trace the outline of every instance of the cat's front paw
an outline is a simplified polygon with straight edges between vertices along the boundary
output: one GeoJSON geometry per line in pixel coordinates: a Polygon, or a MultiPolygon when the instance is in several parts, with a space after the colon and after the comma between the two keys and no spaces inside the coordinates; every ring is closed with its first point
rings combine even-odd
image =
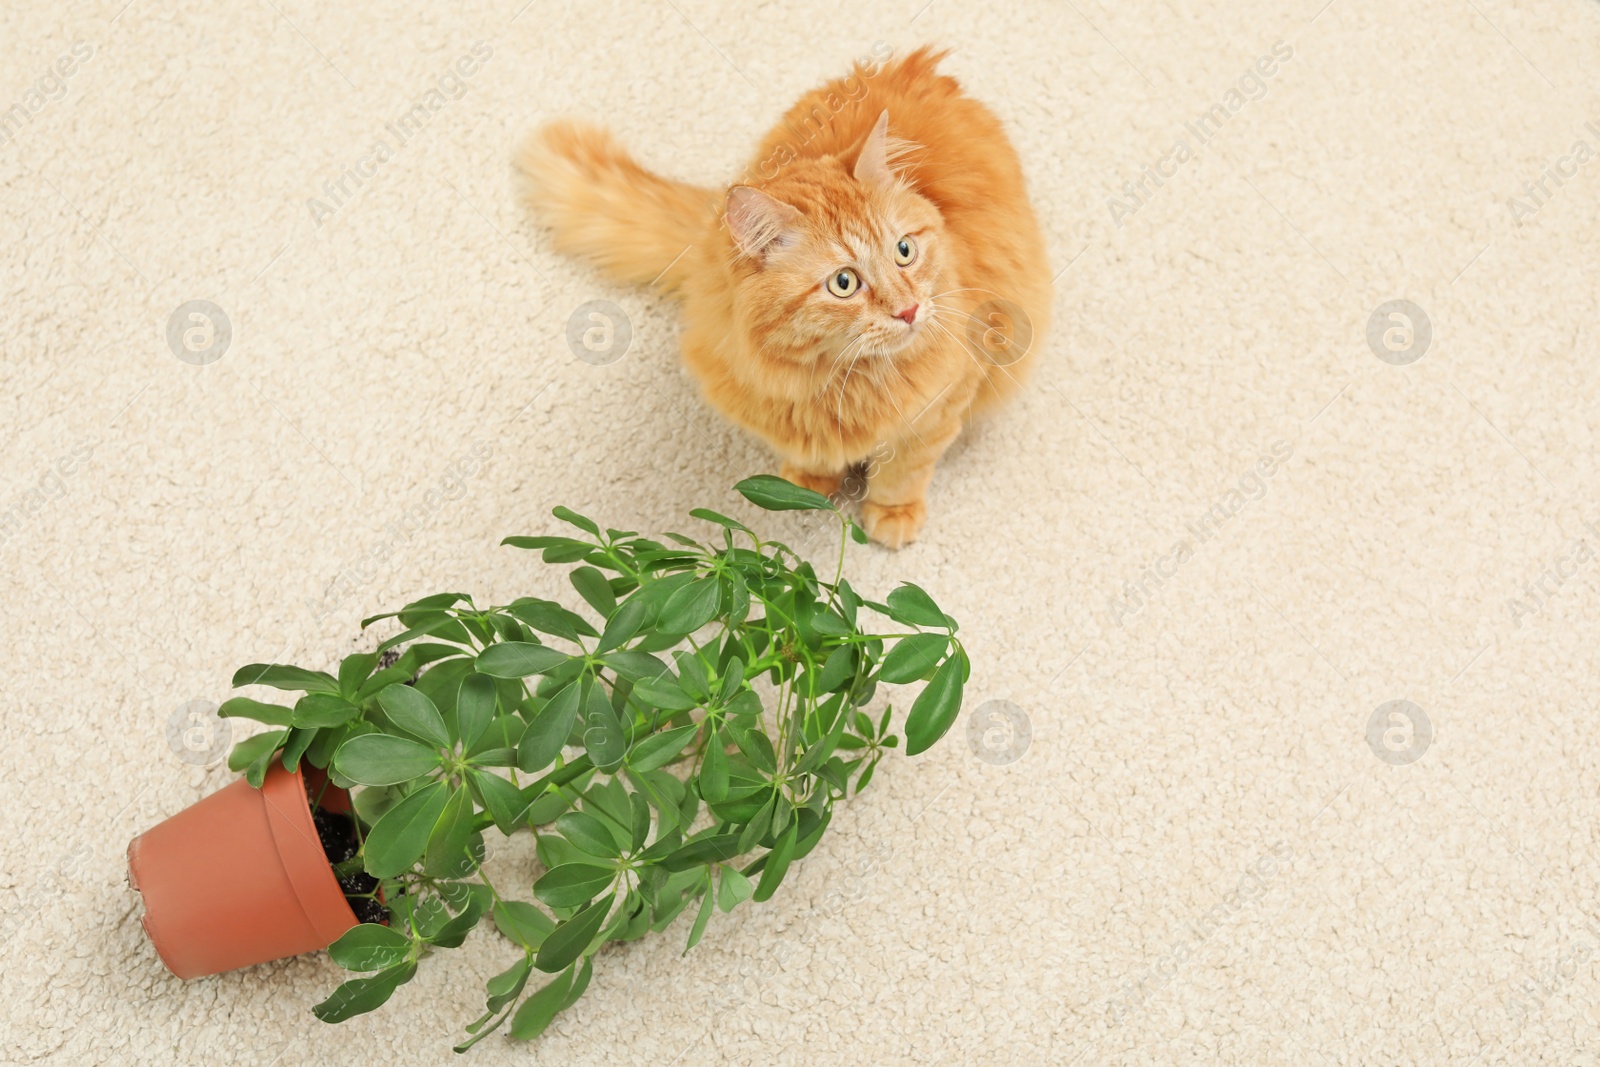
{"type": "Polygon", "coordinates": [[[821,474],[802,469],[788,462],[784,462],[780,469],[780,477],[794,484],[815,491],[831,498],[838,493],[844,478],[844,472],[833,474],[821,474]]]}
{"type": "Polygon", "coordinates": [[[919,500],[908,503],[888,505],[868,500],[862,504],[862,519],[865,530],[874,541],[889,548],[898,550],[915,540],[922,529],[926,519],[926,501],[919,500]]]}

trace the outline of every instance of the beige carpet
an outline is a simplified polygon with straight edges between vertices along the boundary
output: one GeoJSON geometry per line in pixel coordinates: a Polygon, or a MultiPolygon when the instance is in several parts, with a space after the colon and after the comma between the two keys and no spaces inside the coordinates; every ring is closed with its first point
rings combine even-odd
{"type": "Polygon", "coordinates": [[[651,166],[707,184],[726,179],[796,94],[883,45],[953,44],[948,68],[1004,118],[1023,156],[1058,276],[1055,322],[1032,389],[952,453],[935,481],[927,536],[903,554],[856,550],[849,573],[876,593],[913,578],[962,621],[975,666],[965,718],[931,754],[890,762],[772,902],[717,918],[701,948],[680,959],[686,922],[659,939],[604,951],[591,991],[536,1047],[486,1040],[476,1063],[1594,1064],[1600,1061],[1600,746],[1594,726],[1600,663],[1600,301],[1600,7],[1580,0],[1297,0],[1293,3],[719,4],[702,0],[431,4],[23,2],[0,11],[3,490],[0,500],[0,634],[10,662],[0,694],[0,1062],[442,1064],[508,954],[488,930],[428,966],[386,1009],[334,1029],[308,1013],[340,974],[323,955],[184,984],[166,975],[144,939],[123,877],[126,840],[230,779],[183,743],[188,701],[221,701],[235,666],[274,657],[318,667],[356,646],[358,619],[429,591],[558,594],[565,583],[497,539],[550,530],[557,502],[638,530],[693,529],[690,507],[737,508],[729,486],[770,459],[706,408],[676,361],[673,307],[556,257],[515,201],[514,140],[550,114],[601,118],[651,166]],[[632,323],[627,355],[603,367],[575,359],[563,335],[571,312],[593,298],[617,302],[632,323]],[[976,710],[991,699],[1016,704],[1028,728],[1012,735],[976,710]],[[181,311],[192,300],[223,309],[228,335],[181,311]]]}

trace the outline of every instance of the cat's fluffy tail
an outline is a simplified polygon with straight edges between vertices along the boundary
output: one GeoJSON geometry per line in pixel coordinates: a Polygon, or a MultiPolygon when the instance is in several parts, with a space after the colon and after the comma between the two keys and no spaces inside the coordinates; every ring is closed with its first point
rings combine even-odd
{"type": "Polygon", "coordinates": [[[636,163],[604,129],[561,120],[542,127],[521,146],[516,163],[530,178],[529,202],[540,221],[553,229],[557,250],[589,260],[618,280],[676,289],[690,257],[685,253],[703,237],[716,216],[717,196],[713,191],[656,176],[636,163]]]}

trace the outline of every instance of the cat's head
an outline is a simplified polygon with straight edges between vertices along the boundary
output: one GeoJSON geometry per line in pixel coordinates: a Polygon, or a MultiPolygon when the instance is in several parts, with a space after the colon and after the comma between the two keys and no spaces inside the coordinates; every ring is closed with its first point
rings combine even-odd
{"type": "Polygon", "coordinates": [[[943,222],[937,207],[891,170],[890,155],[896,147],[887,136],[888,113],[884,111],[852,165],[836,157],[794,160],[760,188],[738,184],[729,191],[725,217],[736,257],[738,317],[764,350],[797,358],[833,359],[849,348],[849,356],[900,358],[909,356],[939,327],[933,322],[934,299],[942,290],[943,222]]]}

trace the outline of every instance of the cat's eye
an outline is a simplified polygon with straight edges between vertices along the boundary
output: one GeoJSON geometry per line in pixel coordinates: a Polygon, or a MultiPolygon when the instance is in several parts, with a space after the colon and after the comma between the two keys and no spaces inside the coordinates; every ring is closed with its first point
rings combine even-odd
{"type": "Polygon", "coordinates": [[[855,271],[847,268],[838,271],[828,279],[826,286],[829,292],[837,297],[848,298],[858,291],[861,285],[860,280],[855,271]]]}
{"type": "Polygon", "coordinates": [[[910,236],[902,236],[895,245],[894,254],[895,262],[902,267],[910,264],[916,259],[917,249],[915,242],[910,236]]]}

